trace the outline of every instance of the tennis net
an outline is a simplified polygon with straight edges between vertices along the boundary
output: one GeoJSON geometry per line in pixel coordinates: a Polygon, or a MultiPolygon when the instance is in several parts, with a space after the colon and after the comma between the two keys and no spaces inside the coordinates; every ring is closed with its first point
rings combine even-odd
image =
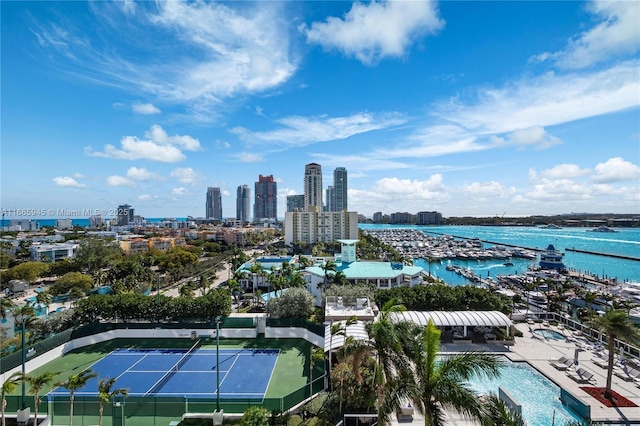
{"type": "Polygon", "coordinates": [[[201,341],[199,338],[186,353],[164,374],[143,396],[146,396],[157,393],[173,376],[188,360],[191,356],[201,345],[201,341]]]}

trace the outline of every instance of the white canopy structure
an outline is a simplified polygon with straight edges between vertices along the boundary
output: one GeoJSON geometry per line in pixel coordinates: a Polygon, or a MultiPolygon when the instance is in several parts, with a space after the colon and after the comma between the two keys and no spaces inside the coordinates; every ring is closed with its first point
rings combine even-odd
{"type": "Polygon", "coordinates": [[[346,335],[337,334],[332,337],[331,332],[332,325],[339,324],[344,328],[346,321],[334,321],[325,325],[325,337],[324,352],[338,349],[345,345],[345,335],[359,340],[368,340],[369,337],[365,327],[366,322],[362,321],[359,321],[346,327],[345,334],[346,335]]]}
{"type": "Polygon", "coordinates": [[[466,332],[466,327],[505,327],[508,334],[513,323],[506,315],[498,311],[407,311],[403,312],[394,312],[389,314],[392,321],[408,321],[418,325],[426,326],[431,319],[436,327],[464,327],[466,332]]]}

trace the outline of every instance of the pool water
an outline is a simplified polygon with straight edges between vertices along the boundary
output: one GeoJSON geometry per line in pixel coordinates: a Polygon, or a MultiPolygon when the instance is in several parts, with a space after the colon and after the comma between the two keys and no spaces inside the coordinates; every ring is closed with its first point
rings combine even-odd
{"type": "Polygon", "coordinates": [[[523,362],[516,363],[506,360],[505,365],[501,371],[501,376],[496,379],[490,379],[484,376],[469,383],[470,388],[481,394],[498,394],[498,387],[501,387],[508,392],[515,401],[522,405],[522,414],[528,426],[549,426],[553,424],[557,426],[563,426],[571,422],[581,424],[585,421],[564,407],[560,400],[560,388],[528,364],[523,362]]]}
{"type": "Polygon", "coordinates": [[[536,329],[532,331],[532,333],[538,336],[548,340],[564,340],[567,338],[562,334],[553,330],[545,329],[536,329]]]}

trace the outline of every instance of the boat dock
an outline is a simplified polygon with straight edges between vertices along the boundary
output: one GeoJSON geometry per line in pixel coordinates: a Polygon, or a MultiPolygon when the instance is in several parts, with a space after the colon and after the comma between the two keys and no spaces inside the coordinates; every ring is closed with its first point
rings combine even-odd
{"type": "Polygon", "coordinates": [[[469,240],[478,240],[483,243],[498,245],[515,248],[521,248],[532,251],[539,252],[543,251],[546,249],[527,247],[520,245],[508,244],[510,243],[497,242],[470,237],[459,236],[451,234],[442,233],[431,231],[424,231],[422,232],[443,236],[449,236],[460,239],[469,240]]]}

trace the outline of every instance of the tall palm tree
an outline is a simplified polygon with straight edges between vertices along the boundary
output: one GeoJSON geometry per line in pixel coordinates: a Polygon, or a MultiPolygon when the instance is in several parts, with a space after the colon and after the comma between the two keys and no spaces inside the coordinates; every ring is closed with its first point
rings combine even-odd
{"type": "Polygon", "coordinates": [[[58,373],[59,372],[45,372],[40,374],[32,376],[28,376],[25,378],[26,382],[30,385],[30,391],[34,396],[34,420],[33,424],[36,425],[38,424],[38,406],[41,402],[40,392],[42,388],[50,384],[58,373]]]}
{"type": "Polygon", "coordinates": [[[112,389],[113,386],[118,378],[101,378],[98,384],[99,402],[99,426],[102,426],[103,413],[105,404],[109,403],[115,396],[121,395],[126,398],[128,396],[129,388],[122,388],[112,389]]]}
{"type": "Polygon", "coordinates": [[[329,260],[322,265],[321,268],[324,272],[324,286],[326,287],[330,281],[330,277],[329,272],[336,272],[336,265],[335,261],[331,260],[329,260]]]}
{"type": "MultiPolygon", "coordinates": [[[[403,345],[408,339],[408,329],[406,322],[392,322],[389,314],[407,311],[405,306],[400,303],[398,299],[392,298],[384,304],[380,312],[378,320],[367,325],[366,329],[369,337],[370,350],[375,354],[375,367],[374,378],[377,391],[378,419],[381,424],[385,424],[391,413],[400,406],[399,398],[394,398],[392,390],[400,375],[410,370],[410,363],[403,349],[403,345]]],[[[360,353],[364,350],[362,342],[358,342],[354,352],[360,353]]],[[[359,368],[354,363],[354,368],[359,368]]],[[[356,360],[362,358],[356,356],[356,360]]]]}
{"type": "Polygon", "coordinates": [[[608,309],[603,316],[594,316],[590,322],[592,326],[601,332],[607,335],[608,343],[608,361],[606,385],[604,396],[607,398],[612,398],[612,373],[614,365],[615,344],[617,339],[623,340],[632,343],[640,342],[640,332],[630,320],[628,313],[622,310],[608,309]]]}
{"type": "Polygon", "coordinates": [[[424,414],[425,426],[436,426],[444,424],[444,410],[453,410],[469,418],[487,422],[487,408],[477,394],[464,385],[474,376],[486,375],[488,377],[499,377],[500,360],[495,356],[481,352],[467,352],[448,357],[443,360],[437,360],[437,355],[440,348],[440,338],[441,332],[430,319],[426,327],[415,334],[413,357],[414,369],[413,373],[414,381],[409,384],[409,395],[419,412],[424,414]]]}
{"type": "Polygon", "coordinates": [[[2,406],[1,409],[2,426],[6,426],[5,416],[6,400],[6,395],[14,392],[17,385],[22,379],[22,372],[15,372],[7,378],[3,383],[1,387],[1,393],[0,397],[2,406]]]}
{"type": "Polygon", "coordinates": [[[57,386],[63,387],[69,391],[70,395],[69,426],[72,426],[73,417],[74,395],[75,391],[85,386],[90,379],[97,377],[97,373],[93,372],[93,369],[88,368],[78,373],[70,375],[66,380],[57,384],[57,386]]]}

